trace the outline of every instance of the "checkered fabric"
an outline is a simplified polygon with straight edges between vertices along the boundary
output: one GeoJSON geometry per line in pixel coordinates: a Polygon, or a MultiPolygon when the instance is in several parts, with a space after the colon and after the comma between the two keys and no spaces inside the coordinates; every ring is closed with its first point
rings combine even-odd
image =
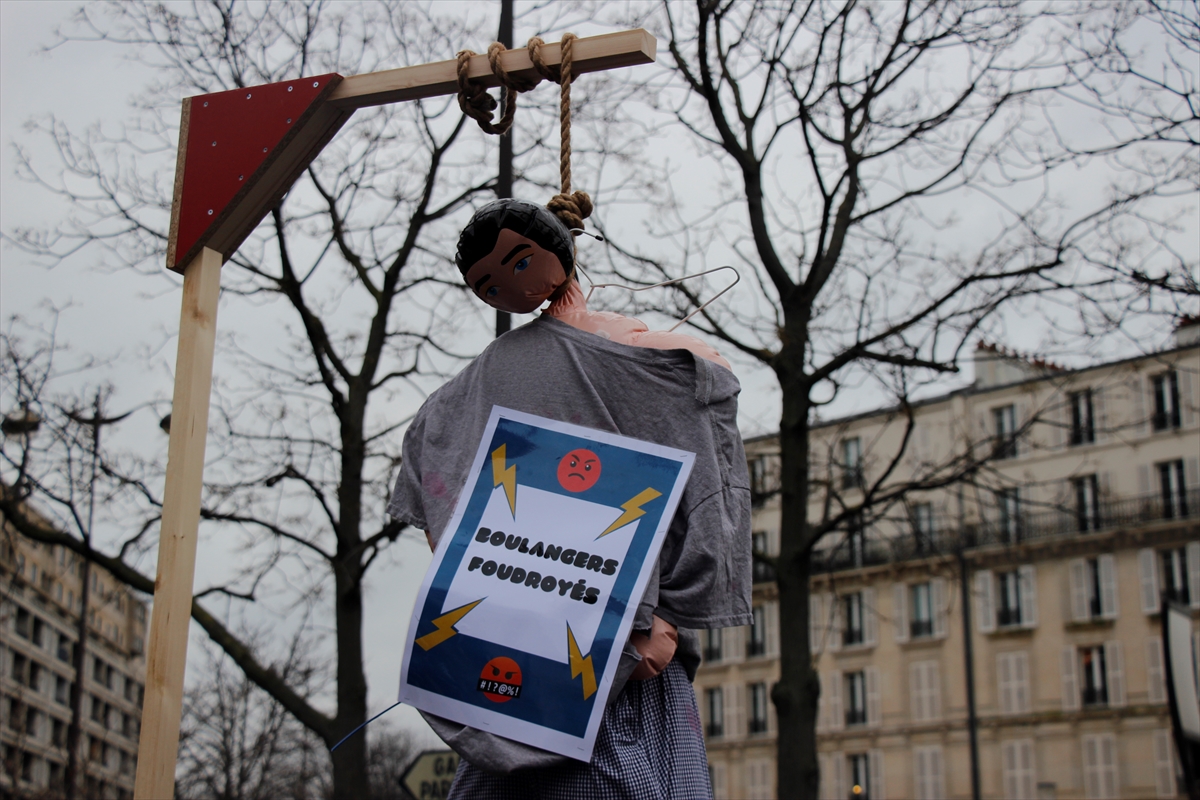
{"type": "Polygon", "coordinates": [[[616,702],[607,707],[599,729],[591,763],[572,762],[543,770],[526,770],[507,775],[489,774],[461,760],[448,800],[711,800],[712,796],[702,730],[693,688],[683,667],[674,659],[658,677],[644,681],[630,681],[616,702]]]}

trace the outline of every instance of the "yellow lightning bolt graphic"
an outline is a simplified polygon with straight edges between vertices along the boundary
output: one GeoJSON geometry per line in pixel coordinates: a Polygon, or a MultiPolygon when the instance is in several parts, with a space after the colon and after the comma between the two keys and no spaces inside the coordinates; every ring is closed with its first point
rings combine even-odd
{"type": "Polygon", "coordinates": [[[625,511],[596,538],[600,538],[643,516],[645,512],[640,506],[661,496],[661,493],[652,488],[647,488],[620,506],[625,511]]]}
{"type": "Polygon", "coordinates": [[[503,484],[513,518],[515,518],[516,465],[506,468],[506,444],[501,444],[491,455],[494,483],[494,487],[503,484]]]}
{"type": "Polygon", "coordinates": [[[432,620],[435,630],[415,640],[416,645],[427,651],[457,634],[458,632],[453,626],[459,622],[463,617],[477,606],[484,599],[481,599],[464,605],[454,609],[432,620]]]}
{"type": "Polygon", "coordinates": [[[597,691],[597,685],[594,673],[592,657],[590,653],[585,659],[582,655],[568,623],[568,639],[569,659],[572,679],[583,673],[583,696],[585,700],[597,691]]]}

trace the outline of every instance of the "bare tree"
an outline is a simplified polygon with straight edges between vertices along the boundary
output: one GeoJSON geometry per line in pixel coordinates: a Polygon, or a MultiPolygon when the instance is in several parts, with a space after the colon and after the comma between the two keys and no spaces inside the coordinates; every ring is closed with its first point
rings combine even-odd
{"type": "MultiPolygon", "coordinates": [[[[1105,340],[1085,335],[1138,330],[1156,316],[1179,314],[1178,295],[1146,282],[1134,287],[1119,266],[1135,246],[1145,263],[1164,263],[1169,237],[1133,236],[1137,220],[1166,233],[1179,195],[1194,191],[1194,155],[1186,136],[1165,136],[1152,122],[1079,126],[1097,76],[1092,69],[1130,30],[1130,17],[1114,7],[939,2],[863,3],[698,0],[692,5],[665,3],[635,20],[662,32],[675,83],[655,82],[646,100],[647,113],[665,110],[719,178],[705,186],[711,197],[697,200],[696,169],[662,173],[663,195],[644,219],[654,247],[610,229],[613,271],[642,285],[678,275],[673,265],[729,253],[754,276],[740,301],[711,307],[691,321],[696,329],[773,372],[781,392],[779,492],[782,509],[780,553],[773,560],[780,598],[781,676],[771,695],[778,713],[778,786],[795,796],[816,797],[818,780],[815,729],[819,684],[809,656],[809,586],[814,550],[827,534],[894,513],[908,492],[964,481],[983,482],[997,443],[983,440],[960,457],[910,473],[900,468],[913,431],[910,398],[954,373],[966,348],[982,334],[1000,331],[1007,313],[1043,317],[1046,348],[1068,342],[1079,354],[1105,340]],[[811,451],[810,430],[822,407],[863,386],[896,403],[901,444],[863,454],[877,465],[869,479],[849,493],[816,466],[822,454],[811,451]],[[1107,36],[1079,34],[1080,25],[1103,16],[1107,36]],[[1092,183],[1073,187],[1067,178],[1085,165],[1092,183]],[[1134,174],[1122,169],[1141,160],[1157,167],[1134,174]],[[1117,230],[1125,232],[1124,247],[1112,246],[1117,230]]],[[[681,312],[699,305],[701,292],[684,284],[668,305],[681,312]]],[[[1169,41],[1163,47],[1180,59],[1188,54],[1169,41]]],[[[1102,113],[1124,119],[1112,105],[1102,113]]]]}
{"type": "MultiPolygon", "coordinates": [[[[192,615],[251,681],[329,747],[367,719],[367,687],[363,667],[363,581],[371,565],[406,531],[384,514],[405,415],[439,376],[462,361],[449,342],[483,317],[459,306],[463,288],[449,264],[456,228],[450,217],[493,190],[493,169],[479,169],[490,144],[465,127],[453,97],[379,108],[356,116],[223,270],[222,348],[218,363],[202,518],[242,544],[236,567],[217,584],[197,592],[192,615]],[[337,665],[328,697],[306,695],[258,644],[237,635],[201,605],[214,597],[242,608],[254,602],[277,611],[309,610],[334,632],[328,657],[337,665]]],[[[176,6],[152,3],[87,5],[63,32],[61,44],[93,39],[116,44],[159,71],[160,81],[139,100],[139,110],[119,136],[73,131],[51,117],[36,127],[55,142],[62,160],[57,169],[36,163],[19,151],[22,177],[72,202],[73,218],[54,229],[4,231],[5,240],[51,266],[84,250],[109,269],[133,268],[161,281],[180,95],[224,90],[333,71],[346,75],[449,58],[466,44],[490,39],[473,28],[475,15],[410,4],[266,3],[248,6],[227,1],[176,6]]],[[[20,485],[37,496],[5,489],[2,510],[31,538],[60,544],[91,558],[140,592],[153,591],[147,572],[160,515],[162,463],[153,459],[110,459],[102,468],[126,506],[106,508],[107,548],[89,548],[77,535],[20,516],[23,501],[45,502],[42,488],[27,480],[20,485]]],[[[332,755],[334,797],[368,797],[367,740],[359,735],[332,755]]],[[[22,468],[50,475],[59,464],[14,441],[5,446],[7,484],[22,468]]],[[[18,409],[24,401],[12,395],[5,404],[18,409]]]]}
{"type": "MultiPolygon", "coordinates": [[[[267,800],[274,797],[302,800],[327,797],[331,792],[328,764],[329,756],[323,742],[269,695],[251,681],[224,653],[209,643],[205,650],[200,679],[186,690],[176,791],[183,800],[267,800]]],[[[309,664],[299,636],[294,637],[283,661],[275,667],[280,677],[306,696],[319,688],[320,671],[309,664]]],[[[242,634],[242,638],[256,639],[265,632],[260,631],[255,635],[242,634]]]]}

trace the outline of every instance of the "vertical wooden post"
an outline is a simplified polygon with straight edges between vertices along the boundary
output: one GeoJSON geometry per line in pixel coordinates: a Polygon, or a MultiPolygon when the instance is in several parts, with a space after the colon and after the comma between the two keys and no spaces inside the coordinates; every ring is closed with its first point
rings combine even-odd
{"type": "Polygon", "coordinates": [[[181,716],[184,673],[188,640],[207,428],[209,411],[222,254],[205,247],[185,269],[168,455],[155,590],[147,652],[147,669],[134,796],[138,800],[169,800],[173,795],[181,716]]]}

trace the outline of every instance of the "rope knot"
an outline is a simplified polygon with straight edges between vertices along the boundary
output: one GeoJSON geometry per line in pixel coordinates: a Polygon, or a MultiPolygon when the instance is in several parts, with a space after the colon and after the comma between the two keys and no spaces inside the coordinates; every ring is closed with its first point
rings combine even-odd
{"type": "Polygon", "coordinates": [[[582,191],[576,191],[569,194],[563,193],[555,195],[547,204],[547,208],[551,211],[570,229],[584,229],[584,220],[593,212],[593,205],[589,195],[582,191]]]}

